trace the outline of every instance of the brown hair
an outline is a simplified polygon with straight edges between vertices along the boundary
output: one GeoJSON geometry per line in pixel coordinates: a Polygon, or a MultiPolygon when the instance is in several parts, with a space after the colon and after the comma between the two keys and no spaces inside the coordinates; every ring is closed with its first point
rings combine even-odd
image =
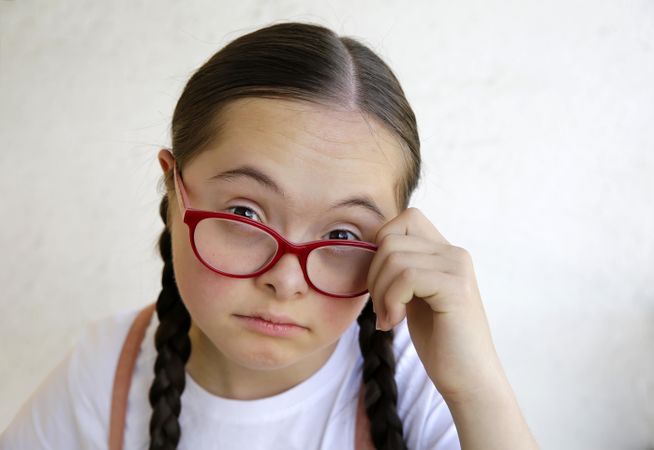
{"type": "MultiPolygon", "coordinates": [[[[229,101],[245,97],[261,97],[302,100],[324,105],[338,105],[361,112],[376,119],[397,136],[405,164],[403,173],[395,186],[397,205],[406,210],[411,195],[418,182],[420,170],[419,138],[414,114],[397,79],[390,68],[370,49],[351,37],[340,37],[324,26],[306,23],[287,22],[267,26],[233,40],[215,54],[192,75],[179,98],[172,120],[172,151],[181,173],[186,164],[201,153],[219,133],[218,118],[221,110],[229,101]]],[[[149,392],[149,399],[153,409],[150,424],[150,449],[175,449],[181,434],[178,418],[181,408],[181,395],[185,386],[185,365],[190,355],[191,345],[188,333],[191,320],[178,291],[173,272],[170,232],[168,228],[168,197],[174,194],[170,170],[164,178],[167,192],[160,205],[160,215],[166,225],[159,240],[159,249],[164,262],[161,291],[156,306],[159,323],[155,337],[157,356],[154,369],[155,376],[149,392]]],[[[392,346],[394,333],[375,330],[375,316],[370,298],[357,320],[360,327],[359,342],[364,361],[365,404],[371,427],[371,437],[377,449],[406,449],[400,420],[397,413],[397,387],[394,379],[395,361],[392,346]]]]}

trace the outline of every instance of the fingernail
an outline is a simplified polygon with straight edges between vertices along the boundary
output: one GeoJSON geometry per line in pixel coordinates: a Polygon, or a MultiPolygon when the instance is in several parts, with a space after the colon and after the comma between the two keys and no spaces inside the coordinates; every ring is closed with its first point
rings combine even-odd
{"type": "Polygon", "coordinates": [[[376,330],[380,330],[379,322],[379,318],[377,316],[376,321],[376,330]]]}

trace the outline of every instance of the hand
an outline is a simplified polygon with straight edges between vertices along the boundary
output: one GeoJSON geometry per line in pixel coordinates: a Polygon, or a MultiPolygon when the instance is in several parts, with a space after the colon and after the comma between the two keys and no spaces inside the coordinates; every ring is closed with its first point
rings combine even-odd
{"type": "Polygon", "coordinates": [[[378,249],[371,263],[367,281],[380,329],[389,330],[407,317],[408,330],[418,355],[433,383],[446,400],[460,401],[483,391],[490,392],[502,385],[504,375],[494,347],[478,288],[471,257],[465,249],[451,245],[417,208],[408,208],[381,228],[375,239],[378,249]]]}

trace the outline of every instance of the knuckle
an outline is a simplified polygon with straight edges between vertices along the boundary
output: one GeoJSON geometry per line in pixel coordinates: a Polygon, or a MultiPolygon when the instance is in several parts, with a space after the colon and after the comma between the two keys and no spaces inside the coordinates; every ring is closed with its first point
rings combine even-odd
{"type": "Polygon", "coordinates": [[[407,214],[412,215],[421,214],[420,210],[416,207],[412,206],[407,208],[407,214]]]}
{"type": "Polygon", "coordinates": [[[396,240],[397,236],[394,234],[389,234],[391,233],[384,235],[380,241],[380,246],[388,247],[392,247],[392,243],[396,240]]]}
{"type": "Polygon", "coordinates": [[[415,268],[411,267],[406,267],[408,268],[403,269],[400,274],[401,279],[408,282],[412,281],[415,277],[415,268]]]}
{"type": "Polygon", "coordinates": [[[418,220],[423,220],[425,217],[421,210],[419,208],[415,207],[410,207],[408,208],[407,209],[407,213],[410,218],[417,221],[418,220]]]}
{"type": "Polygon", "coordinates": [[[461,247],[456,246],[452,246],[452,250],[455,255],[461,259],[466,260],[470,260],[471,256],[469,252],[465,249],[461,247]]]}
{"type": "Polygon", "coordinates": [[[397,267],[402,265],[403,263],[404,258],[402,254],[400,253],[394,252],[396,253],[392,253],[388,256],[387,261],[388,266],[393,267],[397,267]]]}

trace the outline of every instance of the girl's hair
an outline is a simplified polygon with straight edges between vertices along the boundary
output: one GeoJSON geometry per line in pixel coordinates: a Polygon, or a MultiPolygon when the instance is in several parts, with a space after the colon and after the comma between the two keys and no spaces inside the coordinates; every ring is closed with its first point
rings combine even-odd
{"type": "MultiPolygon", "coordinates": [[[[215,54],[190,77],[175,108],[172,123],[172,150],[180,171],[219,135],[219,113],[229,101],[245,97],[261,97],[307,101],[326,106],[340,106],[372,117],[392,131],[402,149],[403,172],[395,187],[397,205],[401,210],[406,209],[411,195],[418,182],[420,171],[419,138],[414,114],[394,73],[373,51],[353,38],[339,36],[327,28],[316,24],[288,22],[268,26],[235,39],[215,54]]],[[[160,204],[160,215],[166,225],[159,241],[160,252],[164,262],[161,291],[157,301],[156,310],[160,322],[155,335],[155,344],[158,354],[154,368],[155,376],[149,392],[149,400],[153,410],[150,423],[150,449],[176,449],[181,432],[178,420],[181,408],[181,395],[185,386],[185,365],[190,355],[191,345],[188,333],[192,320],[181,299],[174,277],[168,214],[169,197],[175,198],[171,170],[163,178],[167,192],[160,204]]],[[[394,377],[393,331],[384,332],[375,330],[375,317],[370,298],[357,320],[360,326],[359,343],[364,360],[365,406],[370,421],[372,441],[377,449],[406,449],[401,423],[397,411],[397,388],[394,377]]]]}

